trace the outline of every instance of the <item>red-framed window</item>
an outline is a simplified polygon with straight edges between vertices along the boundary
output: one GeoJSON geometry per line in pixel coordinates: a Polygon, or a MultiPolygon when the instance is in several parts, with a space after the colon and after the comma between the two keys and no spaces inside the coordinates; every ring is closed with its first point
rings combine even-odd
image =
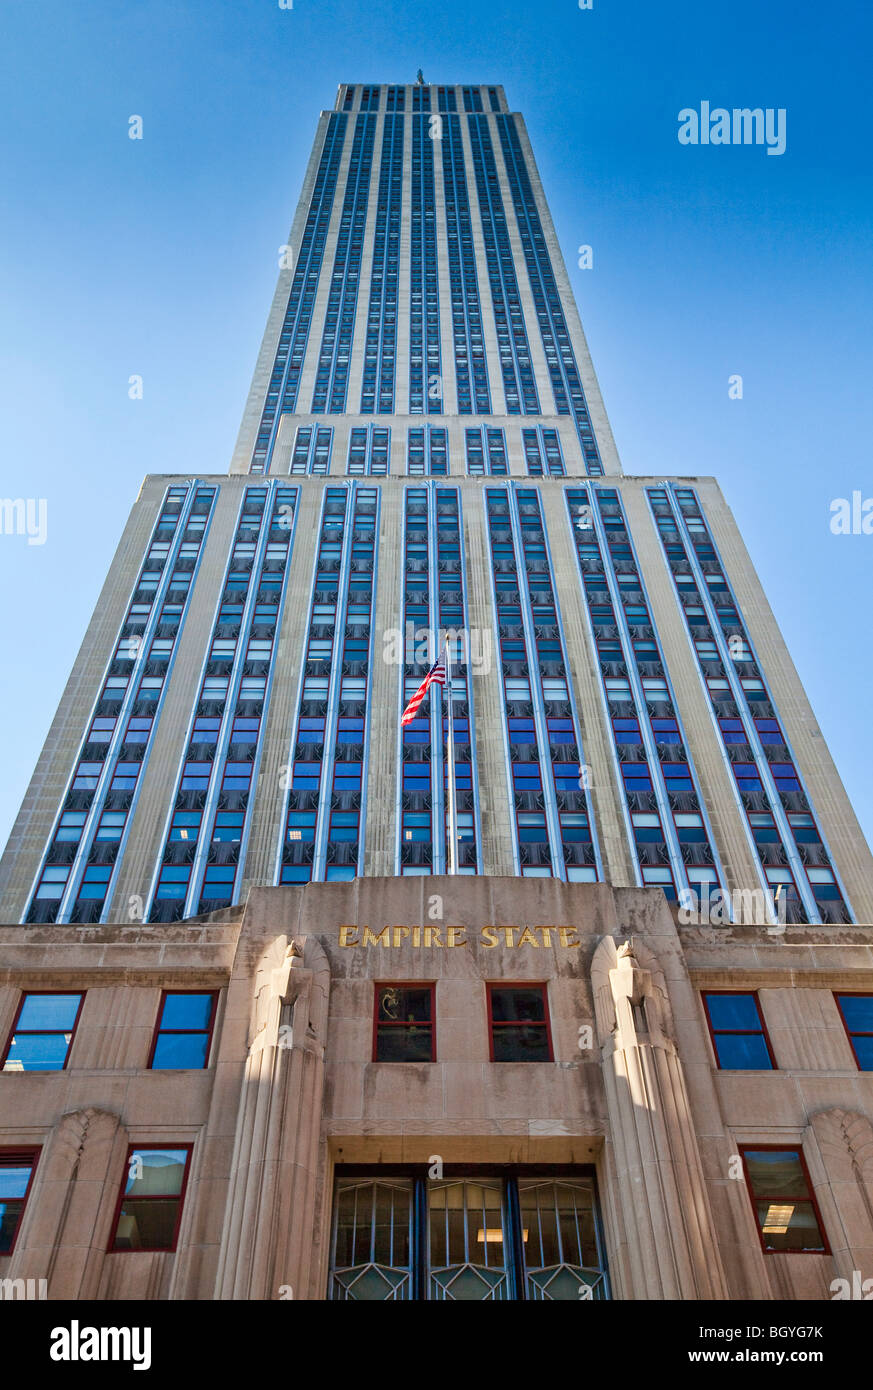
{"type": "Polygon", "coordinates": [[[713,1048],[719,1069],[730,1070],[763,1070],[778,1069],[756,992],[728,991],[702,991],[701,995],[713,1048]]]}
{"type": "Polygon", "coordinates": [[[144,1144],[129,1146],[108,1249],[113,1252],[175,1251],[190,1166],[192,1143],[171,1144],[166,1145],[144,1144]]]}
{"type": "Polygon", "coordinates": [[[6,1256],[13,1253],[22,1217],[30,1191],[40,1151],[39,1147],[0,1148],[0,1256],[6,1256]]]}
{"type": "Polygon", "coordinates": [[[859,1069],[873,1071],[873,994],[841,993],[834,991],[834,997],[859,1069]]]}
{"type": "Polygon", "coordinates": [[[27,991],[22,993],[15,1019],[3,1052],[0,1067],[3,1071],[59,1071],[66,1067],[85,996],[85,992],[27,991]]]}
{"type": "Polygon", "coordinates": [[[486,984],[489,1030],[490,1061],[495,1062],[552,1062],[553,1055],[546,985],[542,983],[486,984]]]}
{"type": "Polygon", "coordinates": [[[801,1148],[761,1144],[739,1145],[747,1185],[764,1253],[830,1253],[820,1214],[801,1148]]]}
{"type": "Polygon", "coordinates": [[[373,1030],[373,1060],[379,1062],[432,1062],[436,1060],[435,983],[382,981],[375,984],[375,996],[373,1030]]]}
{"type": "Polygon", "coordinates": [[[162,994],[147,1065],[151,1069],[203,1069],[207,1067],[217,1008],[218,991],[164,991],[162,994]]]}

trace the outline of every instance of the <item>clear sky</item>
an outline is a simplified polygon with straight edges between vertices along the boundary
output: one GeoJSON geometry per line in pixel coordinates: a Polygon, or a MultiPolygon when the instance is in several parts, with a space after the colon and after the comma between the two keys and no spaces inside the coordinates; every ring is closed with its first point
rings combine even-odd
{"type": "Polygon", "coordinates": [[[503,83],[511,107],[525,115],[625,469],[629,473],[715,474],[732,508],[868,839],[873,831],[869,699],[872,535],[831,535],[829,504],[835,497],[872,496],[873,381],[869,67],[873,11],[854,0],[735,0],[730,4],[598,0],[586,11],[574,0],[402,4],[384,0],[293,0],[292,10],[264,0],[4,0],[0,22],[0,239],[2,496],[47,499],[46,544],[0,535],[0,590],[3,596],[1,843],[13,822],[141,479],[148,472],[226,472],[320,109],[332,108],[338,83],[410,81],[503,83]],[[715,106],[786,108],[787,151],[770,157],[763,147],[681,146],[677,113],[704,100],[715,106]],[[593,269],[577,268],[577,247],[593,246],[593,269]],[[732,373],[743,376],[743,400],[727,396],[732,373]],[[143,120],[143,140],[127,138],[132,114],[143,120]],[[142,400],[127,396],[132,374],[143,377],[142,400]]]}

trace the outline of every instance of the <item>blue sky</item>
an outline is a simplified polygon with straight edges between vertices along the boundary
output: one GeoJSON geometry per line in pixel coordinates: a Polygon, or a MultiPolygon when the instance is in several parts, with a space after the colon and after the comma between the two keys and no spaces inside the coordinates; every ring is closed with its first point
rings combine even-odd
{"type": "Polygon", "coordinates": [[[516,3],[368,4],[299,0],[287,11],[276,0],[4,1],[0,85],[4,177],[0,183],[0,400],[4,441],[0,495],[47,498],[47,543],[0,535],[0,569],[7,636],[1,688],[4,776],[0,785],[0,842],[12,824],[141,479],[149,471],[226,471],[319,111],[332,106],[339,81],[413,81],[420,65],[428,82],[502,82],[512,108],[524,112],[625,468],[628,473],[715,474],[731,505],[865,831],[872,838],[869,614],[873,536],[831,535],[829,504],[834,497],[873,496],[869,103],[871,13],[856,4],[737,0],[729,6],[613,0],[516,3]],[[787,152],[770,158],[762,147],[682,147],[677,141],[678,111],[706,99],[714,105],[787,108],[787,152]],[[576,268],[578,245],[594,247],[594,269],[576,268]],[[743,375],[743,400],[728,399],[728,377],[743,375]],[[143,376],[143,400],[127,397],[131,374],[143,376]],[[128,119],[143,117],[143,140],[128,140],[128,119]]]}

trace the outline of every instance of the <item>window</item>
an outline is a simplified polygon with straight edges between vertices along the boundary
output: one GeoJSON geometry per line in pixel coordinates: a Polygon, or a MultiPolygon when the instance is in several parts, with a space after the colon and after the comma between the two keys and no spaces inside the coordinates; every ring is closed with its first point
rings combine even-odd
{"type": "Polygon", "coordinates": [[[487,984],[491,1060],[495,1062],[549,1062],[553,1060],[546,999],[546,986],[541,984],[506,987],[502,985],[487,984]]]}
{"type": "Polygon", "coordinates": [[[218,997],[216,992],[168,992],[164,990],[148,1066],[153,1069],[201,1069],[206,1068],[218,997]]]}
{"type": "Polygon", "coordinates": [[[3,1059],[3,1071],[57,1071],[65,1068],[85,993],[24,993],[22,997],[3,1059]]]}
{"type": "Polygon", "coordinates": [[[171,1251],[175,1249],[190,1160],[191,1144],[169,1147],[149,1145],[129,1148],[126,1162],[126,1170],[109,1249],[113,1251],[171,1251]]]}
{"type": "Polygon", "coordinates": [[[714,1049],[719,1068],[727,1070],[744,1069],[756,1070],[775,1069],[776,1064],[770,1047],[756,993],[711,993],[705,992],[702,996],[714,1049]]]}
{"type": "Polygon", "coordinates": [[[376,983],[373,1060],[380,1062],[430,1062],[436,1060],[434,1020],[435,1012],[434,1002],[435,984],[422,984],[376,983]]]}
{"type": "Polygon", "coordinates": [[[849,994],[836,994],[835,997],[859,1070],[873,1070],[873,995],[849,994]]]}
{"type": "Polygon", "coordinates": [[[18,1230],[26,1202],[40,1150],[35,1148],[19,1150],[0,1149],[0,1256],[10,1255],[14,1248],[18,1230]]]}
{"type": "Polygon", "coordinates": [[[781,1149],[771,1146],[740,1146],[744,1169],[764,1252],[829,1253],[816,1203],[812,1195],[810,1183],[801,1151],[796,1149],[781,1149]]]}
{"type": "Polygon", "coordinates": [[[610,1298],[594,1176],[585,1169],[560,1170],[447,1169],[445,1177],[432,1181],[423,1166],[396,1170],[340,1168],[335,1189],[328,1298],[332,1301],[569,1301],[578,1304],[583,1295],[597,1301],[610,1298]]]}

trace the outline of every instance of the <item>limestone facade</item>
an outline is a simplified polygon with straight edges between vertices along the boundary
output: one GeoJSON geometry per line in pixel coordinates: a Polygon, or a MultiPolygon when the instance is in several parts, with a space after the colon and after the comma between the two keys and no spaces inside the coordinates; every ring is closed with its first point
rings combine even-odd
{"type": "Polygon", "coordinates": [[[48,1279],[49,1299],[327,1299],[335,1183],[356,1164],[385,1174],[438,1160],[454,1170],[593,1173],[611,1298],[624,1300],[829,1299],[833,1280],[873,1273],[873,1074],[859,1071],[834,992],[873,993],[873,928],[686,927],[679,925],[660,891],[497,877],[360,878],[351,883],[252,889],[246,906],[172,925],[0,929],[0,1038],[5,1046],[23,991],[85,991],[83,1006],[64,1071],[0,1072],[0,1150],[40,1150],[13,1254],[0,1258],[0,1279],[48,1279]],[[829,1253],[765,1253],[737,1155],[749,1144],[802,1149],[829,1253]],[[139,1144],[193,1146],[176,1247],[168,1252],[110,1251],[128,1149],[139,1144]],[[376,982],[435,983],[435,1062],[394,1063],[373,1061],[374,986],[376,982]],[[554,1061],[490,1062],[486,983],[545,984],[554,1061]],[[207,1066],[201,1070],[154,1070],[147,1065],[162,990],[217,990],[218,1010],[207,1066]],[[719,1071],[701,1002],[701,989],[757,992],[776,1066],[768,1071],[719,1071]]]}

